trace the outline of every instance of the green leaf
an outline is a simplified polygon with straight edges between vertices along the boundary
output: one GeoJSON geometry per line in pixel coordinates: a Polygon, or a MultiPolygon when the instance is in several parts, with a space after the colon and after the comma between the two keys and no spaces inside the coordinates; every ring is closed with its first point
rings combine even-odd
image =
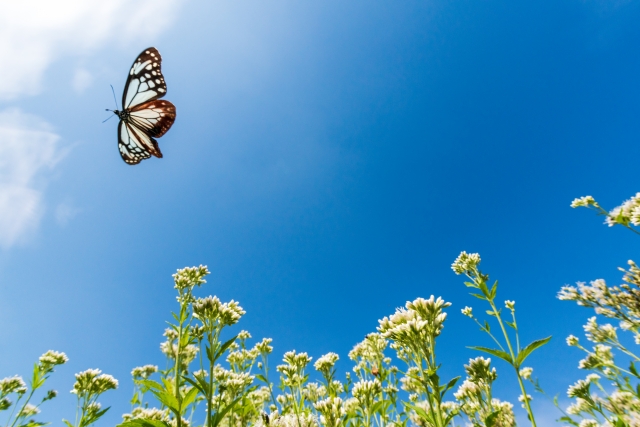
{"type": "Polygon", "coordinates": [[[563,416],[557,421],[561,421],[577,427],[579,424],[571,418],[567,416],[563,416]]]}
{"type": "Polygon", "coordinates": [[[482,300],[486,300],[486,297],[480,294],[472,293],[469,294],[477,298],[482,300]]]}
{"type": "Polygon", "coordinates": [[[235,341],[237,337],[237,335],[230,339],[220,346],[214,357],[214,359],[212,363],[220,357],[235,341]]]}
{"type": "Polygon", "coordinates": [[[638,378],[640,378],[640,375],[639,375],[637,370],[635,366],[635,364],[632,360],[632,362],[630,362],[630,367],[629,369],[632,374],[638,378]]]}
{"type": "Polygon", "coordinates": [[[497,293],[498,281],[496,280],[490,291],[490,293],[489,297],[491,300],[495,299],[496,293],[497,293]]]}
{"type": "Polygon", "coordinates": [[[240,397],[231,402],[228,406],[226,406],[223,410],[216,413],[213,419],[212,427],[217,427],[222,420],[223,420],[225,415],[243,398],[241,397],[240,397]]]}
{"type": "Polygon", "coordinates": [[[171,427],[170,424],[164,421],[157,420],[143,419],[135,419],[127,421],[117,425],[116,427],[171,427]]]}
{"type": "Polygon", "coordinates": [[[51,423],[37,422],[33,420],[31,420],[26,423],[23,424],[19,424],[18,427],[39,427],[44,426],[49,424],[51,423]]]}
{"type": "MultiPolygon", "coordinates": [[[[146,379],[148,380],[142,380],[139,382],[149,389],[160,402],[169,408],[176,412],[179,412],[180,405],[178,401],[175,396],[168,391],[166,384],[164,386],[160,384],[155,381],[146,379]]],[[[162,380],[165,382],[165,379],[162,380]]]]}
{"type": "Polygon", "coordinates": [[[269,381],[261,374],[256,374],[255,377],[261,381],[268,385],[269,383],[269,381]]]}
{"type": "Polygon", "coordinates": [[[515,325],[514,324],[514,323],[507,321],[505,321],[506,324],[513,329],[516,329],[515,325]]]}
{"type": "Polygon", "coordinates": [[[497,410],[499,411],[494,411],[486,417],[484,422],[486,427],[494,427],[496,423],[497,419],[497,418],[500,414],[501,411],[497,410]]]}
{"type": "Polygon", "coordinates": [[[490,326],[488,322],[486,320],[484,326],[484,327],[487,332],[490,332],[490,326]]]}
{"type": "Polygon", "coordinates": [[[199,383],[200,379],[196,378],[197,382],[191,378],[184,376],[183,377],[183,378],[186,382],[190,384],[201,393],[205,396],[207,394],[204,387],[199,383]]]}
{"type": "Polygon", "coordinates": [[[534,341],[521,350],[517,356],[516,366],[518,369],[525,360],[533,351],[549,342],[552,336],[546,337],[548,338],[541,339],[534,341]]]}
{"type": "Polygon", "coordinates": [[[183,398],[182,401],[182,407],[185,409],[195,400],[197,396],[199,391],[197,387],[192,387],[186,394],[183,398]]]}
{"type": "Polygon", "coordinates": [[[447,392],[449,390],[454,387],[457,382],[460,378],[460,376],[459,376],[452,379],[444,386],[442,391],[441,394],[441,400],[447,392]]]}
{"type": "Polygon", "coordinates": [[[514,362],[512,360],[510,355],[503,351],[498,349],[492,349],[484,347],[476,346],[470,346],[472,347],[468,347],[468,348],[488,353],[497,357],[504,360],[513,365],[514,362]]]}
{"type": "Polygon", "coordinates": [[[417,406],[408,402],[403,401],[402,403],[409,409],[413,410],[419,417],[431,423],[433,422],[432,418],[431,417],[424,409],[417,406]]]}
{"type": "Polygon", "coordinates": [[[497,317],[497,313],[495,311],[491,310],[486,310],[486,314],[490,316],[497,317]]]}
{"type": "Polygon", "coordinates": [[[74,427],[73,424],[72,424],[68,421],[65,419],[61,420],[68,426],[66,427],[74,427]]]}

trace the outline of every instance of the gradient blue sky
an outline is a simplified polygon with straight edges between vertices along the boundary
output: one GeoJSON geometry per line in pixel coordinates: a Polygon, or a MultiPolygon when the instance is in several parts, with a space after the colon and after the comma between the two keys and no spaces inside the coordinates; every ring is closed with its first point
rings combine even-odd
{"type": "MultiPolygon", "coordinates": [[[[589,193],[610,208],[639,190],[636,162],[640,155],[640,3],[632,1],[446,1],[406,2],[178,1],[141,2],[132,18],[121,1],[112,15],[93,15],[81,2],[70,0],[56,13],[57,31],[32,30],[30,14],[20,15],[7,4],[4,15],[24,20],[22,31],[0,31],[1,42],[25,47],[0,58],[0,78],[35,67],[33,80],[0,87],[0,115],[10,109],[26,123],[21,129],[45,128],[53,150],[27,178],[0,174],[0,196],[18,180],[35,197],[39,207],[0,219],[0,376],[27,374],[33,363],[48,348],[67,352],[71,361],[53,376],[62,396],[45,407],[41,419],[55,422],[73,416],[72,373],[96,367],[119,378],[122,387],[102,400],[114,407],[99,425],[114,425],[128,409],[133,366],[163,362],[158,345],[175,301],[170,275],[179,267],[204,263],[213,271],[202,293],[238,300],[248,313],[239,324],[256,338],[273,337],[276,360],[287,350],[306,351],[315,358],[331,350],[341,354],[340,369],[350,369],[347,352],[398,306],[417,297],[440,296],[453,303],[439,346],[445,377],[463,374],[462,365],[478,354],[465,347],[489,342],[459,310],[467,304],[482,309],[449,267],[461,250],[481,253],[483,270],[500,280],[499,300],[515,299],[524,340],[554,335],[552,342],[529,360],[548,393],[565,395],[566,387],[584,374],[575,369],[581,354],[563,343],[568,333],[579,335],[590,312],[555,298],[561,285],[600,278],[619,282],[618,268],[637,255],[637,237],[623,229],[608,229],[593,214],[568,208],[572,199],[589,193]],[[109,83],[120,95],[128,68],[137,54],[151,44],[162,52],[169,100],[177,106],[177,123],[159,142],[165,157],[131,167],[122,163],[117,150],[116,119],[102,124],[113,104],[109,83]],[[38,36],[45,49],[24,65],[38,36]],[[15,232],[25,212],[30,222],[15,232]],[[154,19],[163,24],[159,28],[143,23],[154,19]],[[87,24],[92,18],[107,29],[87,24]],[[36,60],[49,51],[44,65],[36,60]]],[[[499,397],[515,401],[519,392],[505,365],[498,362],[499,397]]],[[[540,395],[533,401],[548,421],[557,417],[540,395]]],[[[22,157],[5,139],[0,148],[22,157]]]]}

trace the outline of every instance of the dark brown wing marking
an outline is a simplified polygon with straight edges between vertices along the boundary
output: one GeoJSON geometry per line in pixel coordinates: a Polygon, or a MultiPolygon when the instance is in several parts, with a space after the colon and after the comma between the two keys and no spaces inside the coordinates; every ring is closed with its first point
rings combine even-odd
{"type": "Polygon", "coordinates": [[[168,131],[174,122],[176,117],[176,108],[171,102],[163,100],[154,100],[139,105],[131,109],[129,119],[130,123],[153,137],[160,137],[168,131]]]}
{"type": "Polygon", "coordinates": [[[131,68],[125,85],[125,89],[123,93],[122,104],[124,110],[133,108],[137,105],[163,97],[166,93],[167,87],[161,71],[161,56],[156,48],[151,47],[144,50],[135,60],[131,68]]]}
{"type": "Polygon", "coordinates": [[[119,151],[123,160],[128,164],[133,165],[140,163],[141,160],[148,159],[152,155],[161,158],[162,154],[159,148],[157,141],[143,131],[135,127],[124,121],[121,121],[118,128],[119,144],[118,142],[119,151]]]}

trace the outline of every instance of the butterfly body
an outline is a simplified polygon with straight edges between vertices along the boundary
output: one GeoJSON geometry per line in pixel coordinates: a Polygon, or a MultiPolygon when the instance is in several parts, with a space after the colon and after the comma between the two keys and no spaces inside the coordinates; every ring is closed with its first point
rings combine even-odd
{"type": "Polygon", "coordinates": [[[166,133],[175,121],[176,113],[176,108],[170,101],[160,100],[166,93],[167,88],[161,70],[161,57],[157,49],[151,47],[143,51],[134,62],[129,73],[122,99],[122,110],[113,110],[113,113],[119,117],[120,121],[118,128],[118,147],[122,158],[127,164],[134,165],[152,156],[161,158],[162,154],[155,138],[160,137],[166,133]]]}

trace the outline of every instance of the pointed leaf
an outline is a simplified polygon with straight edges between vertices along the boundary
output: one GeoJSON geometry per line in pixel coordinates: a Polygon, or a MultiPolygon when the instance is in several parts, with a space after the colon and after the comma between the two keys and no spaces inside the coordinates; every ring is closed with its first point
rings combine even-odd
{"type": "Polygon", "coordinates": [[[635,366],[635,364],[632,360],[632,362],[630,362],[630,367],[629,369],[632,374],[638,378],[640,378],[640,376],[635,366]]]}
{"type": "Polygon", "coordinates": [[[495,299],[496,294],[497,294],[498,283],[497,279],[494,283],[494,284],[491,289],[490,294],[489,296],[491,300],[495,299]]]}
{"type": "Polygon", "coordinates": [[[448,390],[449,390],[454,387],[457,382],[460,378],[460,376],[459,376],[452,379],[444,386],[442,391],[441,394],[441,401],[443,397],[444,397],[448,390]]]}
{"type": "Polygon", "coordinates": [[[468,347],[468,348],[488,353],[497,357],[504,360],[513,365],[513,362],[510,355],[503,351],[498,349],[492,349],[484,347],[476,346],[470,346],[472,347],[468,347]]]}
{"type": "Polygon", "coordinates": [[[195,400],[200,390],[198,388],[194,387],[193,386],[186,394],[183,398],[182,403],[182,407],[185,409],[195,400]]]}
{"type": "Polygon", "coordinates": [[[191,378],[187,377],[183,377],[186,382],[190,384],[201,393],[205,395],[206,395],[206,393],[204,389],[201,384],[200,384],[191,378]]]}
{"type": "Polygon", "coordinates": [[[214,358],[214,361],[218,359],[235,341],[237,337],[237,335],[228,340],[220,346],[214,358]]]}
{"type": "Polygon", "coordinates": [[[549,342],[552,337],[553,336],[549,336],[548,338],[541,339],[534,341],[521,350],[517,356],[516,367],[520,367],[524,361],[533,351],[549,342]]]}
{"type": "Polygon", "coordinates": [[[164,421],[147,419],[132,419],[117,425],[116,427],[171,427],[170,424],[164,421]]]}
{"type": "Polygon", "coordinates": [[[238,398],[233,401],[221,411],[215,414],[213,418],[213,420],[212,427],[217,427],[222,420],[223,420],[225,416],[242,398],[238,398]]]}

